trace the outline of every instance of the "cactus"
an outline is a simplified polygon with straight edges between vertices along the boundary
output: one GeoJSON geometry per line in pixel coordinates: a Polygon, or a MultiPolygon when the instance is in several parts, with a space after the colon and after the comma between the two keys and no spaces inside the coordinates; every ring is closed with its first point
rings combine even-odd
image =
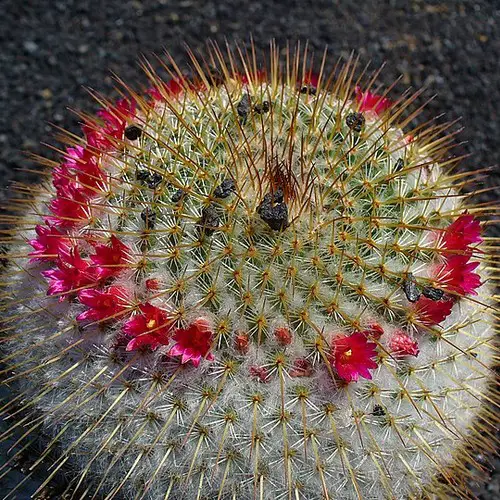
{"type": "Polygon", "coordinates": [[[20,213],[7,233],[8,265],[3,275],[2,374],[12,397],[1,406],[8,426],[1,438],[16,440],[7,467],[23,452],[36,445],[38,454],[28,475],[45,470],[39,490],[61,480],[68,498],[171,498],[244,499],[465,497],[469,467],[479,467],[471,451],[492,449],[495,346],[491,280],[492,242],[483,242],[478,216],[489,213],[488,206],[465,206],[459,191],[472,176],[451,171],[457,160],[448,156],[453,137],[446,124],[409,127],[418,112],[410,109],[419,93],[392,102],[385,93],[374,93],[351,59],[327,75],[324,57],[319,74],[313,75],[307,51],[289,51],[283,65],[273,44],[264,70],[253,56],[212,47],[206,59],[191,56],[195,76],[186,77],[171,58],[162,64],[171,77],[164,82],[147,63],[143,66],[153,86],[140,95],[125,86],[128,95],[113,105],[98,96],[103,108],[95,119],[82,114],[84,139],[69,135],[60,163],[45,162],[52,169],[41,187],[17,186],[31,201],[19,200],[20,213]]]}

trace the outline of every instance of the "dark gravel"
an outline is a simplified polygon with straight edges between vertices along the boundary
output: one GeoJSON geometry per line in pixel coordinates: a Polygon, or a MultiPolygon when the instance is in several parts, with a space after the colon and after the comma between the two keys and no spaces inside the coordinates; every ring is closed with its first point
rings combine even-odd
{"type": "MultiPolygon", "coordinates": [[[[408,87],[427,87],[427,97],[437,93],[437,98],[426,107],[423,117],[428,119],[444,112],[447,120],[461,118],[466,130],[460,134],[456,154],[470,154],[460,167],[469,170],[500,164],[500,73],[497,68],[500,57],[500,38],[498,27],[500,4],[498,0],[467,1],[451,0],[446,2],[385,0],[376,2],[317,0],[284,0],[271,2],[242,0],[153,0],[149,1],[111,0],[0,0],[0,173],[4,187],[12,180],[35,181],[37,175],[18,170],[34,167],[23,151],[54,157],[55,153],[40,143],[55,143],[49,122],[72,131],[78,131],[78,120],[67,108],[91,111],[97,106],[83,86],[90,87],[109,96],[113,95],[112,71],[133,85],[144,80],[137,63],[139,56],[166,48],[182,63],[188,62],[183,47],[186,42],[195,50],[202,48],[206,39],[211,38],[219,42],[239,40],[248,45],[250,32],[259,48],[265,48],[272,37],[280,42],[310,39],[311,47],[319,53],[328,44],[333,61],[337,55],[348,56],[351,50],[358,51],[364,64],[371,60],[374,67],[387,62],[379,81],[387,85],[402,74],[394,95],[408,87]]],[[[499,474],[494,472],[488,483],[475,490],[481,499],[499,498],[499,474]]],[[[484,181],[480,188],[498,188],[500,172],[497,167],[484,181]]],[[[478,194],[479,201],[496,200],[494,192],[478,194]]],[[[6,190],[0,192],[0,198],[6,199],[6,190]]],[[[499,233],[490,227],[490,234],[499,233]]]]}

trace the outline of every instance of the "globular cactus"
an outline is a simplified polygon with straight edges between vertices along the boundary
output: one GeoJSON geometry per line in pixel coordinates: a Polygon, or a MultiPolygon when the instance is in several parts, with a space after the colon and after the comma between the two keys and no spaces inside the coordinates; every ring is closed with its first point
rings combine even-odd
{"type": "Polygon", "coordinates": [[[288,52],[284,62],[273,44],[267,65],[258,66],[255,57],[212,48],[207,59],[192,58],[193,75],[188,79],[171,59],[163,63],[171,78],[164,82],[145,64],[153,86],[142,96],[132,91],[114,105],[104,102],[96,120],[84,115],[83,139],[68,134],[69,146],[42,186],[17,188],[33,197],[7,233],[9,263],[3,277],[3,374],[12,397],[2,407],[8,426],[1,439],[15,439],[9,465],[34,443],[39,447],[28,476],[43,466],[46,475],[39,489],[63,477],[67,498],[307,499],[350,498],[466,497],[465,480],[474,461],[473,450],[491,449],[496,395],[493,371],[495,361],[491,242],[482,244],[478,217],[491,209],[482,205],[465,207],[459,191],[470,175],[451,172],[456,160],[447,157],[454,134],[444,135],[448,125],[423,125],[408,129],[418,111],[409,111],[418,93],[395,101],[370,90],[373,83],[358,76],[352,59],[329,74],[322,68],[314,76],[306,52],[288,52]]]}

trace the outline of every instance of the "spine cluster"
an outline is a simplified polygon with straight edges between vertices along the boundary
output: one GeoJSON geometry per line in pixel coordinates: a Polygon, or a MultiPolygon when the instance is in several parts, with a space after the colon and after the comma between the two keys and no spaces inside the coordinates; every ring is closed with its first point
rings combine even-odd
{"type": "Polygon", "coordinates": [[[494,330],[486,271],[490,259],[477,216],[483,209],[463,206],[457,191],[463,176],[451,173],[444,127],[404,129],[414,116],[409,110],[412,99],[396,101],[362,86],[351,61],[329,76],[323,69],[315,76],[298,51],[282,69],[274,47],[266,70],[259,70],[254,60],[243,58],[238,66],[231,52],[212,51],[210,63],[192,59],[198,77],[188,80],[171,60],[171,80],[164,82],[146,68],[153,85],[144,97],[132,92],[115,104],[105,104],[95,120],[85,117],[82,141],[69,146],[44,186],[27,189],[35,195],[30,214],[20,218],[11,240],[10,265],[4,279],[3,349],[6,380],[16,395],[2,410],[14,422],[1,438],[20,433],[19,446],[39,438],[45,447],[40,460],[53,460],[44,487],[61,473],[67,474],[66,490],[75,497],[130,498],[404,498],[432,491],[460,495],[470,456],[467,446],[488,447],[488,439],[477,430],[493,418],[483,401],[495,401],[489,386],[494,362],[494,330]]]}

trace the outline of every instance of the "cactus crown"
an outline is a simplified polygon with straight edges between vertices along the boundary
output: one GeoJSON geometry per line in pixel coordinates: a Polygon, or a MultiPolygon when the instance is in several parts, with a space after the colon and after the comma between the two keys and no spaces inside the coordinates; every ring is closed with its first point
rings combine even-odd
{"type": "Polygon", "coordinates": [[[10,231],[10,266],[4,278],[4,372],[16,396],[2,408],[5,414],[19,419],[2,437],[29,427],[16,444],[30,443],[41,429],[45,444],[40,458],[56,455],[44,486],[61,471],[69,471],[68,490],[75,496],[142,498],[327,498],[402,498],[439,488],[443,495],[464,491],[457,479],[472,458],[466,446],[488,447],[488,440],[477,430],[494,419],[481,400],[495,400],[490,391],[494,331],[485,272],[488,256],[475,215],[488,211],[482,206],[465,209],[457,192],[466,176],[450,172],[455,161],[446,157],[454,135],[443,135],[446,125],[405,130],[417,113],[407,111],[418,94],[393,102],[361,85],[353,59],[326,75],[324,57],[319,74],[312,75],[307,51],[288,52],[283,65],[273,44],[266,70],[257,64],[254,52],[236,57],[213,46],[207,59],[191,57],[196,77],[188,79],[171,59],[164,65],[172,77],[165,83],[145,64],[152,86],[145,97],[133,92],[112,106],[103,100],[97,120],[84,116],[84,139],[70,144],[60,163],[52,165],[50,183],[26,189],[35,195],[30,213],[17,220],[18,228],[10,231]]]}

